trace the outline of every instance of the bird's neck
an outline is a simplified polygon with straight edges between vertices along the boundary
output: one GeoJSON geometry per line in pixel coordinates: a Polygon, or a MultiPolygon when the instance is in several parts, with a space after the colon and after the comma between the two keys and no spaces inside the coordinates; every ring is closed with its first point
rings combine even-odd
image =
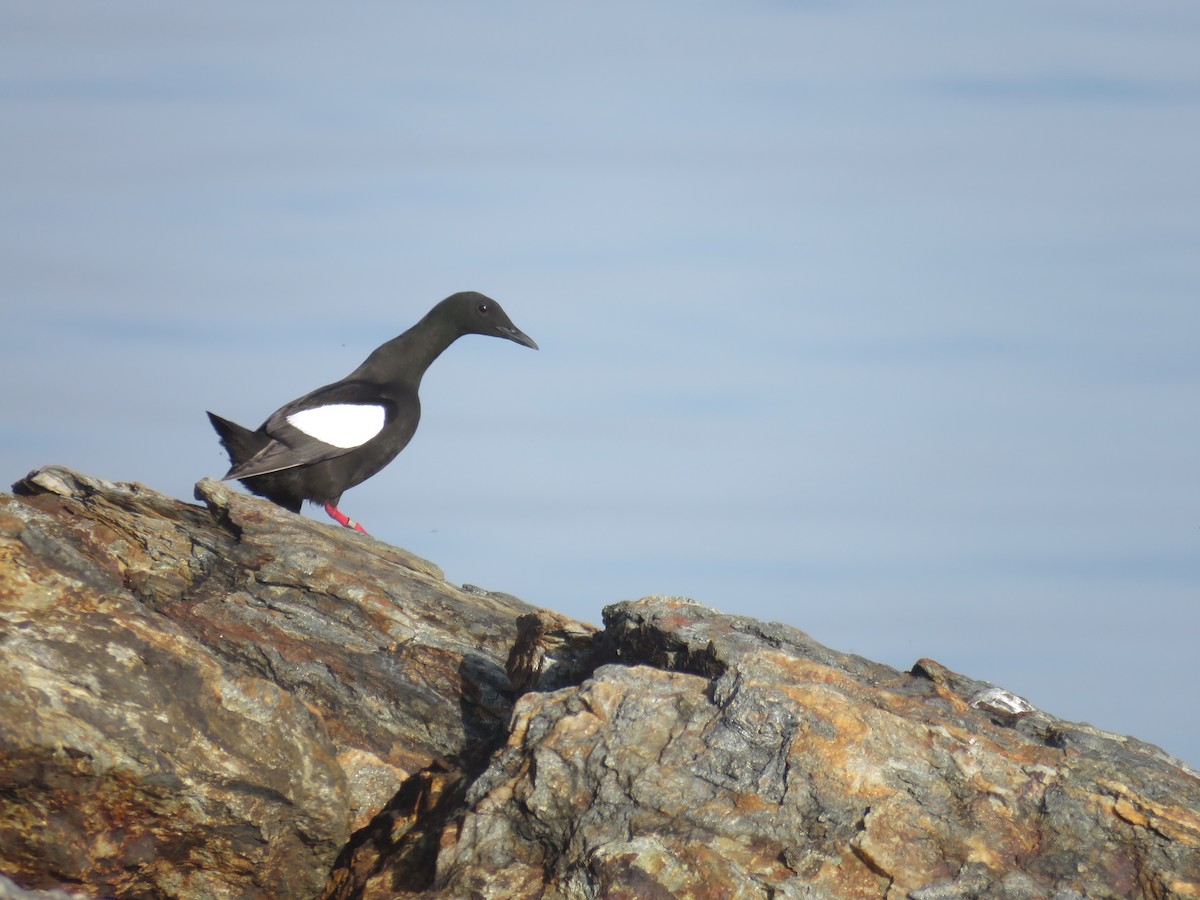
{"type": "Polygon", "coordinates": [[[411,328],[378,348],[348,377],[383,384],[402,384],[414,389],[418,387],[425,372],[437,357],[460,336],[458,331],[452,324],[440,319],[427,316],[411,328]]]}

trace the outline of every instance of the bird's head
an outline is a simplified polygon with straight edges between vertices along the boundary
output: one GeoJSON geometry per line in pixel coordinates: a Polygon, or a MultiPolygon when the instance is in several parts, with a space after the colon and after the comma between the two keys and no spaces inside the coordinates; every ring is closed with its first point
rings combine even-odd
{"type": "Polygon", "coordinates": [[[498,302],[478,292],[469,291],[455,294],[438,304],[457,324],[460,334],[479,334],[504,338],[536,350],[538,346],[534,341],[514,325],[498,302]]]}

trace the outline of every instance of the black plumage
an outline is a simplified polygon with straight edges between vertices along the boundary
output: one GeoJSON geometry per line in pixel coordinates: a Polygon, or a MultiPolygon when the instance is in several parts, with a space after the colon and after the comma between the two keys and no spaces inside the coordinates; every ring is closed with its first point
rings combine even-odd
{"type": "Polygon", "coordinates": [[[306,499],[324,505],[326,512],[341,524],[365,531],[337,509],[343,492],[371,477],[392,461],[414,436],[420,416],[419,387],[425,371],[445,349],[462,335],[479,334],[505,338],[537,350],[537,344],[514,325],[499,304],[478,292],[461,292],[444,299],[413,327],[374,350],[358,368],[341,380],[312,391],[275,411],[257,430],[251,430],[211,413],[207,413],[232,463],[223,480],[239,479],[249,490],[297,513],[306,499]]]}

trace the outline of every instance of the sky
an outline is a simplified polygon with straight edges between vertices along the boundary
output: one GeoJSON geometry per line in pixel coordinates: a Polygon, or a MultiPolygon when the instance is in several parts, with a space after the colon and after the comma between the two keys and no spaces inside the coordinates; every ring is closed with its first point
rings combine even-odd
{"type": "Polygon", "coordinates": [[[436,562],[452,581],[503,591],[594,624],[607,604],[657,593],[683,595],[728,612],[788,623],[830,646],[906,669],[922,656],[1016,692],[1052,714],[1147,740],[1200,767],[1200,301],[1200,4],[1066,0],[996,4],[814,2],[552,4],[548,3],[18,3],[0,0],[0,379],[0,483],[50,463],[192,499],[194,482],[228,467],[204,414],[208,408],[253,428],[284,402],[341,377],[451,292],[477,289],[496,299],[541,350],[472,335],[451,346],[425,377],[417,438],[387,470],[346,494],[341,507],[378,537],[436,562]]]}

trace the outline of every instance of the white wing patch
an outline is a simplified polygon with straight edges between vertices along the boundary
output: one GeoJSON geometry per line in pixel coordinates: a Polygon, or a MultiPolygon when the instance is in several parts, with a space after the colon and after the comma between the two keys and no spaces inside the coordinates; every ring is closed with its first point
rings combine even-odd
{"type": "Polygon", "coordinates": [[[286,421],[298,430],[319,441],[341,449],[351,449],[362,445],[374,437],[383,429],[385,422],[384,406],[363,404],[332,404],[299,411],[288,416],[286,421]]]}

